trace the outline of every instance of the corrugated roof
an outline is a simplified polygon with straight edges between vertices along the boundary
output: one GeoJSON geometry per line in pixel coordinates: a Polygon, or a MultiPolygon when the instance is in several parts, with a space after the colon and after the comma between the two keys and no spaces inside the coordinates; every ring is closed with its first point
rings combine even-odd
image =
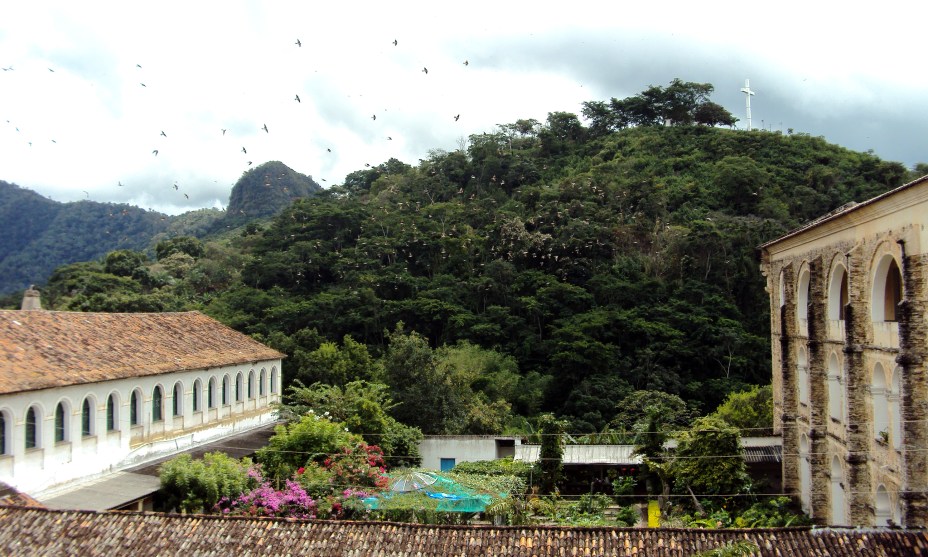
{"type": "Polygon", "coordinates": [[[281,359],[284,355],[198,312],[166,313],[134,313],[130,314],[0,310],[0,394],[133,377],[155,375],[178,371],[231,365],[260,360],[281,359]]]}
{"type": "Polygon", "coordinates": [[[734,530],[527,526],[496,527],[488,526],[443,526],[372,522],[312,521],[240,517],[186,516],[146,513],[63,511],[9,507],[0,507],[0,553],[7,556],[34,555],[196,555],[200,556],[257,555],[311,555],[315,557],[418,556],[563,556],[567,555],[661,557],[683,557],[722,546],[731,541],[748,540],[758,545],[761,556],[852,557],[903,556],[915,557],[928,555],[928,535],[924,531],[796,528],[734,530]]]}
{"type": "MultiPolygon", "coordinates": [[[[615,445],[563,445],[562,463],[566,465],[596,464],[625,465],[636,465],[642,462],[641,455],[634,455],[634,445],[615,445]]],[[[532,463],[538,460],[540,452],[540,445],[523,444],[516,447],[514,459],[532,463]]]]}

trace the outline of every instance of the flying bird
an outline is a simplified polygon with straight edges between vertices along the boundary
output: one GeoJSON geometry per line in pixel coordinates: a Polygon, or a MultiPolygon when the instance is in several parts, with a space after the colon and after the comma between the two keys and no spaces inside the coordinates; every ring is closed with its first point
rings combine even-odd
{"type": "Polygon", "coordinates": [[[225,134],[227,130],[225,129],[220,130],[222,131],[222,135],[226,135],[225,134]]]}
{"type": "Polygon", "coordinates": [[[242,152],[246,154],[247,154],[247,151],[245,147],[243,145],[242,150],[242,152]]]}
{"type": "Polygon", "coordinates": [[[394,38],[393,45],[396,46],[398,45],[398,41],[395,39],[394,38]]]}
{"type": "Polygon", "coordinates": [[[422,72],[426,74],[428,74],[428,70],[427,67],[423,67],[422,72]]]}
{"type": "Polygon", "coordinates": [[[161,131],[160,135],[166,137],[167,137],[165,132],[163,131],[161,131]]]}
{"type": "Polygon", "coordinates": [[[467,60],[466,60],[462,63],[466,66],[470,65],[469,64],[469,61],[467,60]]]}
{"type": "Polygon", "coordinates": [[[249,166],[252,165],[252,161],[248,161],[247,163],[249,166]]]}
{"type": "Polygon", "coordinates": [[[184,195],[186,199],[189,199],[189,196],[186,192],[184,195]]]}
{"type": "Polygon", "coordinates": [[[460,116],[460,114],[456,114],[458,115],[454,116],[454,120],[457,121],[459,120],[460,116]]]}
{"type": "Polygon", "coordinates": [[[176,182],[173,184],[173,188],[176,190],[180,189],[179,188],[177,183],[176,182]]]}
{"type": "Polygon", "coordinates": [[[375,114],[373,115],[372,116],[372,120],[376,120],[376,114],[375,114]]]}
{"type": "Polygon", "coordinates": [[[267,133],[269,133],[268,130],[267,126],[268,125],[264,124],[262,129],[267,133]]]}
{"type": "Polygon", "coordinates": [[[297,102],[301,102],[299,95],[297,94],[295,97],[295,99],[297,102]]]}
{"type": "Polygon", "coordinates": [[[387,140],[391,140],[391,142],[393,138],[391,137],[393,136],[388,136],[387,139],[387,140]]]}
{"type": "Polygon", "coordinates": [[[143,67],[139,64],[136,64],[137,68],[141,68],[143,67]]]}
{"type": "Polygon", "coordinates": [[[2,69],[4,72],[9,71],[13,71],[13,66],[8,67],[2,68],[2,69]]]}
{"type": "Polygon", "coordinates": [[[301,47],[301,42],[298,38],[295,43],[298,47],[301,47]]]}
{"type": "Polygon", "coordinates": [[[332,152],[331,148],[327,148],[327,152],[331,153],[332,152]]]}
{"type": "Polygon", "coordinates": [[[53,73],[54,73],[55,70],[51,69],[53,68],[48,68],[48,70],[53,73]]]}
{"type": "Polygon", "coordinates": [[[86,197],[90,198],[89,197],[89,192],[81,190],[83,191],[84,194],[85,192],[86,197]]]}
{"type": "Polygon", "coordinates": [[[145,83],[141,83],[139,84],[143,87],[147,87],[145,83]]]}
{"type": "Polygon", "coordinates": [[[156,149],[151,152],[156,156],[158,155],[159,151],[156,149]]]}

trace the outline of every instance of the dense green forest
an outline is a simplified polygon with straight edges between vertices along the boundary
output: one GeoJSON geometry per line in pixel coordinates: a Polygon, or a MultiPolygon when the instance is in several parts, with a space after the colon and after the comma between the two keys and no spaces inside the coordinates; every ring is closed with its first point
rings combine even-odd
{"type": "Polygon", "coordinates": [[[649,390],[679,395],[696,415],[712,411],[729,393],[770,381],[768,301],[755,252],[756,246],[851,200],[862,200],[898,186],[911,177],[904,166],[805,135],[723,129],[711,125],[734,123],[708,101],[708,91],[684,85],[683,106],[625,101],[584,103],[585,122],[572,113],[550,113],[545,121],[521,120],[469,138],[466,147],[452,152],[435,150],[414,166],[393,159],[347,176],[344,183],[296,201],[264,224],[252,223],[219,240],[173,239],[159,243],[155,261],[136,251],[115,251],[102,259],[59,267],[42,292],[46,307],[92,311],[200,310],[287,353],[286,379],[344,385],[356,379],[390,384],[395,417],[428,433],[498,432],[546,410],[570,421],[571,432],[603,431],[618,414],[617,404],[632,393],[649,390]]]}

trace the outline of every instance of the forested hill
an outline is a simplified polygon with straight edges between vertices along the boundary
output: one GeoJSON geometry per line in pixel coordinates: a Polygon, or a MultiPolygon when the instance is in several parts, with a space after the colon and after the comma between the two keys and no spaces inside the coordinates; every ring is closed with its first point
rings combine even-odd
{"type": "MultiPolygon", "coordinates": [[[[572,419],[572,431],[599,430],[616,415],[616,403],[634,390],[651,389],[678,394],[701,410],[710,412],[727,393],[748,383],[770,382],[768,302],[755,253],[756,246],[849,200],[862,200],[904,183],[906,168],[805,135],[737,131],[697,125],[586,128],[573,114],[551,113],[545,123],[523,120],[471,138],[466,149],[453,152],[435,151],[414,167],[395,160],[349,175],[344,184],[291,205],[264,230],[250,228],[230,245],[211,245],[182,254],[164,248],[165,258],[144,271],[159,287],[115,287],[103,296],[67,296],[86,269],[62,269],[46,288],[62,309],[200,309],[289,353],[285,368],[288,379],[341,381],[360,375],[324,356],[323,342],[345,343],[343,355],[358,348],[345,335],[385,358],[382,370],[415,426],[429,411],[454,407],[454,389],[445,384],[466,378],[467,388],[480,393],[485,416],[506,410],[529,417],[544,409],[572,419]],[[434,353],[425,353],[412,340],[426,338],[434,353]],[[463,375],[442,375],[444,369],[478,369],[463,375]],[[441,352],[463,341],[470,343],[464,352],[441,352]]],[[[431,422],[423,430],[452,433],[463,430],[431,422]]]]}

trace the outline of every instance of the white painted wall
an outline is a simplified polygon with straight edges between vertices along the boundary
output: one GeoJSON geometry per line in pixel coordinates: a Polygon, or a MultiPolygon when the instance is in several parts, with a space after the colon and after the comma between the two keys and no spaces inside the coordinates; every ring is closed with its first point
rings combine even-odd
{"type": "Polygon", "coordinates": [[[0,480],[33,496],[55,491],[65,483],[90,478],[180,452],[189,448],[276,421],[276,411],[271,405],[281,400],[281,359],[246,364],[92,383],[10,394],[0,396],[0,408],[6,423],[7,454],[0,455],[0,480]],[[26,413],[31,406],[38,410],[38,447],[29,450],[25,448],[26,413]],[[65,403],[66,440],[55,443],[55,410],[60,401],[65,403]],[[140,424],[130,427],[130,400],[133,389],[141,393],[140,424]],[[152,397],[156,385],[161,386],[163,394],[162,421],[153,422],[152,397]],[[117,401],[117,427],[107,432],[106,404],[111,393],[117,401]],[[82,405],[88,396],[91,402],[91,436],[82,436],[82,405]],[[172,415],[174,385],[179,382],[182,386],[183,398],[179,416],[172,415]],[[228,374],[231,386],[229,404],[222,407],[220,393],[222,380],[228,374]],[[217,389],[214,408],[207,408],[207,387],[212,376],[216,378],[217,389]],[[200,380],[200,411],[193,411],[193,392],[196,379],[200,380]],[[235,378],[242,373],[242,400],[235,401],[235,378]],[[248,397],[248,376],[253,371],[255,376],[252,398],[248,397]],[[263,396],[258,382],[262,368],[266,371],[263,396]],[[275,390],[270,389],[273,374],[275,390]]]}
{"type": "Polygon", "coordinates": [[[454,458],[456,463],[464,462],[494,460],[498,458],[497,453],[497,439],[509,441],[513,440],[517,448],[521,443],[520,438],[491,436],[437,436],[431,437],[427,436],[418,444],[422,460],[421,468],[439,470],[441,458],[454,458]]]}

